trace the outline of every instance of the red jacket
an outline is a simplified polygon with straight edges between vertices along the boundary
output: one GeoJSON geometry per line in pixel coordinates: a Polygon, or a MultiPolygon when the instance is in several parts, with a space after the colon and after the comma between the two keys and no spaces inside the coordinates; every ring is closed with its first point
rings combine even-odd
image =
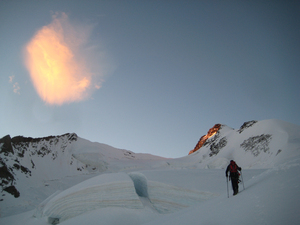
{"type": "Polygon", "coordinates": [[[235,162],[236,161],[231,160],[229,165],[228,165],[225,173],[226,177],[228,176],[228,172],[230,172],[230,177],[238,177],[239,175],[238,171],[241,171],[241,167],[238,166],[235,162]]]}

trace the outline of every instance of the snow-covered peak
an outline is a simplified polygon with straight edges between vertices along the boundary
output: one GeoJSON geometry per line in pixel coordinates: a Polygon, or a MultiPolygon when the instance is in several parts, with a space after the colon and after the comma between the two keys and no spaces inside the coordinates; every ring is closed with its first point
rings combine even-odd
{"type": "Polygon", "coordinates": [[[118,149],[108,145],[89,141],[79,137],[74,133],[68,133],[63,135],[37,138],[18,136],[12,138],[8,135],[0,139],[0,164],[1,184],[0,182],[1,191],[5,193],[0,200],[13,196],[17,199],[22,193],[25,183],[35,182],[39,183],[44,180],[59,179],[68,176],[98,172],[114,172],[122,170],[127,170],[149,166],[153,160],[158,161],[162,160],[162,157],[155,156],[148,154],[135,153],[124,149],[118,149]]]}
{"type": "Polygon", "coordinates": [[[300,132],[300,126],[288,123],[280,120],[271,119],[269,120],[245,122],[239,129],[233,129],[226,126],[222,125],[216,134],[208,139],[198,151],[190,155],[191,160],[195,162],[198,161],[199,165],[196,167],[203,168],[225,168],[229,161],[232,159],[238,162],[241,167],[248,168],[271,168],[290,159],[294,156],[299,154],[300,132]]]}

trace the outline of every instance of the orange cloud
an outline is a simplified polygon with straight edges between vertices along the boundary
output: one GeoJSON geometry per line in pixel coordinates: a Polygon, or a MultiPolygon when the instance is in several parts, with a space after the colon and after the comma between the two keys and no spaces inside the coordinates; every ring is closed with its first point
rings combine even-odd
{"type": "Polygon", "coordinates": [[[34,87],[41,98],[46,102],[50,104],[62,105],[62,104],[71,102],[84,100],[89,96],[90,90],[93,87],[92,82],[92,74],[80,54],[80,48],[87,40],[86,32],[83,32],[69,23],[68,16],[64,13],[53,16],[53,20],[51,24],[43,27],[39,30],[37,32],[26,46],[25,49],[25,64],[30,74],[34,87]]]}
{"type": "MultiPolygon", "coordinates": [[[[18,82],[15,82],[13,85],[13,92],[17,94],[20,94],[20,89],[21,89],[18,82]]],[[[13,75],[11,76],[9,76],[9,83],[13,83],[14,77],[16,76],[13,75]]]]}

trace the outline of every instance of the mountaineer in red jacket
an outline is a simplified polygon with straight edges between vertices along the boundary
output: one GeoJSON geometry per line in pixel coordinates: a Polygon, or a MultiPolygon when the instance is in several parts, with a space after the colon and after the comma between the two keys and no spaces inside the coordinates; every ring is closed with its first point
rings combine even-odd
{"type": "Polygon", "coordinates": [[[234,195],[238,194],[239,190],[238,191],[239,187],[238,185],[239,181],[239,175],[240,175],[238,171],[240,171],[242,170],[241,167],[238,166],[235,161],[231,160],[229,166],[228,164],[225,174],[227,178],[228,176],[228,172],[230,172],[229,179],[230,180],[231,178],[232,187],[233,191],[233,195],[234,195]]]}

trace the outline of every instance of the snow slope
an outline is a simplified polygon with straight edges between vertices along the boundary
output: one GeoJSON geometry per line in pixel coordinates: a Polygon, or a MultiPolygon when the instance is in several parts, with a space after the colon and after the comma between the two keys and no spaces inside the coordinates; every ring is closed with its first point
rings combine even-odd
{"type": "Polygon", "coordinates": [[[213,136],[207,140],[203,147],[194,153],[183,158],[176,159],[171,164],[177,165],[177,162],[182,165],[184,161],[186,166],[201,168],[225,168],[228,164],[230,159],[236,160],[241,167],[245,168],[262,169],[271,168],[282,163],[299,156],[300,134],[300,127],[283,121],[272,119],[274,120],[254,121],[245,122],[242,127],[237,130],[230,128],[226,125],[222,125],[220,130],[213,136]]]}
{"type": "MultiPolygon", "coordinates": [[[[30,188],[24,189],[26,195],[33,197],[39,196],[39,190],[48,189],[48,195],[41,197],[33,210],[0,218],[0,224],[46,224],[59,222],[61,224],[173,224],[298,224],[300,220],[299,207],[300,187],[300,130],[299,126],[276,120],[267,120],[245,124],[238,131],[224,125],[215,136],[211,137],[199,151],[185,157],[176,159],[169,159],[155,158],[143,155],[137,157],[134,153],[126,154],[114,153],[112,147],[107,147],[107,152],[98,152],[96,143],[92,144],[84,140],[71,150],[74,157],[84,164],[88,162],[90,170],[97,172],[70,176],[54,180],[44,180],[48,185],[37,188],[33,183],[30,188]],[[242,168],[242,175],[244,183],[240,185],[240,193],[233,197],[231,187],[226,182],[224,169],[230,159],[235,159],[242,168]],[[229,199],[227,195],[227,187],[229,187],[229,199]]],[[[4,210],[5,206],[0,204],[1,215],[4,210]]]]}
{"type": "Polygon", "coordinates": [[[31,138],[17,137],[11,138],[7,135],[0,143],[0,176],[1,180],[0,185],[2,193],[0,197],[0,213],[5,216],[13,213],[25,211],[34,208],[44,199],[58,190],[63,190],[94,175],[92,173],[107,172],[114,172],[133,169],[151,167],[164,158],[148,154],[134,153],[130,151],[121,149],[117,149],[107,145],[88,141],[79,137],[75,133],[69,134],[40,138],[31,138]],[[12,191],[5,191],[8,189],[12,191]]]}

